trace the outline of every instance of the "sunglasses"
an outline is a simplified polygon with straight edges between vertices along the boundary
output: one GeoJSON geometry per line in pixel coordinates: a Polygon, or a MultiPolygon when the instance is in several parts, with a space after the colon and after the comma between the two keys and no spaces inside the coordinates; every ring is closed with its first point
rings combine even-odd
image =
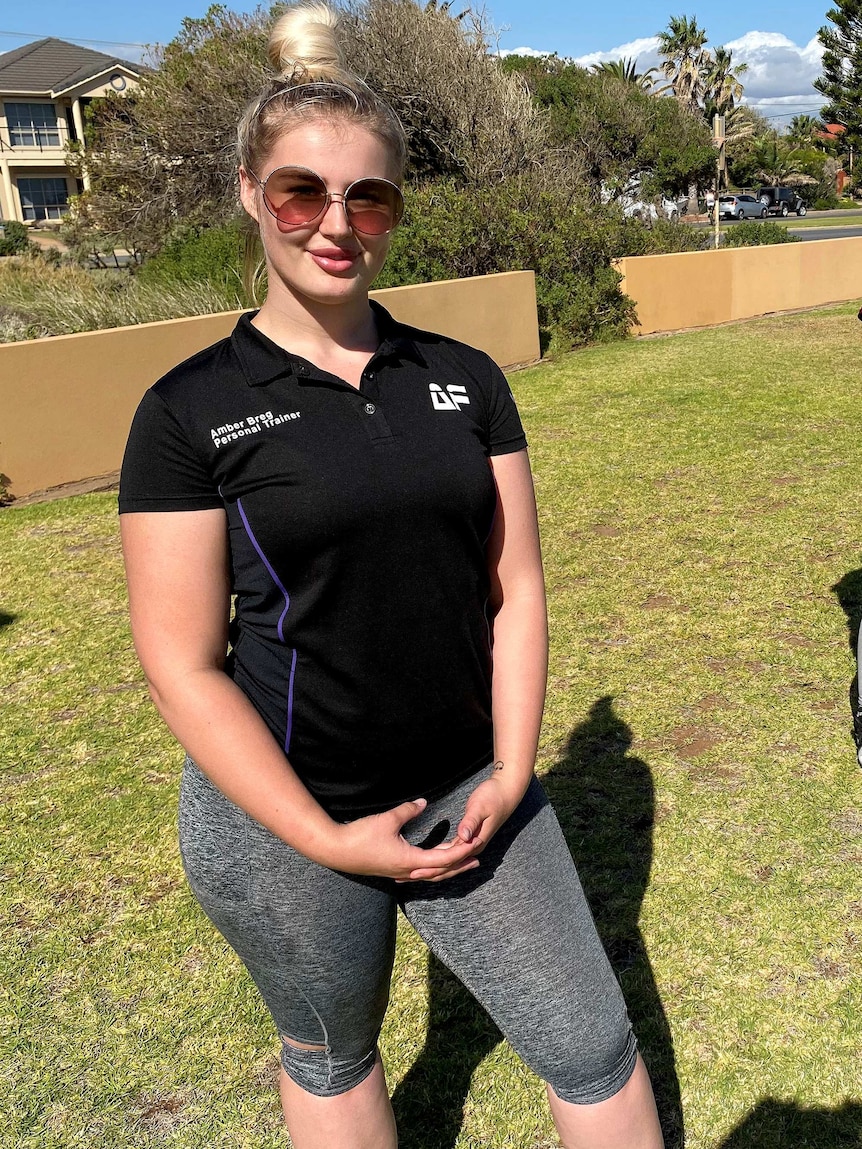
{"type": "Polygon", "coordinates": [[[354,181],[343,194],[330,192],[321,177],[311,170],[300,167],[286,166],[275,169],[263,181],[251,173],[260,186],[265,206],[281,225],[288,227],[300,227],[309,225],[325,214],[333,200],[341,201],[351,228],[357,233],[367,235],[381,235],[391,232],[398,224],[403,214],[404,204],[402,193],[394,183],[382,178],[365,178],[354,181]]]}

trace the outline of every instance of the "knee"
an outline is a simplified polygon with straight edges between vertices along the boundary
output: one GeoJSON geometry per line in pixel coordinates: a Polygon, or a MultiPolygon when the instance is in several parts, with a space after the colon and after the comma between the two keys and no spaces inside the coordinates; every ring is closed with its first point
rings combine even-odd
{"type": "Polygon", "coordinates": [[[353,1089],[369,1076],[374,1068],[377,1053],[376,1044],[368,1051],[346,1056],[338,1056],[328,1045],[305,1043],[282,1034],[281,1065],[287,1076],[304,1091],[318,1097],[333,1097],[353,1089]]]}
{"type": "Polygon", "coordinates": [[[630,1079],[637,1063],[637,1044],[630,1027],[624,1035],[575,1054],[541,1074],[554,1094],[563,1101],[578,1105],[591,1105],[607,1100],[619,1092],[630,1079]]]}

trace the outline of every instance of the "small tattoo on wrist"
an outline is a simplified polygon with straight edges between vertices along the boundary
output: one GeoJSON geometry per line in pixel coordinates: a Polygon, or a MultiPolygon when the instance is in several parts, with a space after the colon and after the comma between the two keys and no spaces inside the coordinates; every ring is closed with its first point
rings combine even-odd
{"type": "Polygon", "coordinates": [[[498,760],[493,763],[493,768],[494,772],[501,772],[504,768],[504,764],[502,760],[498,760]]]}

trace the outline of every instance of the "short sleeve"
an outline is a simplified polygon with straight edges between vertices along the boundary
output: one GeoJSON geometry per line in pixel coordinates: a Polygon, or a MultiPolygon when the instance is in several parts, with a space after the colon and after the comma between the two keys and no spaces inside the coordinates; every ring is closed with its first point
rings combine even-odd
{"type": "Polygon", "coordinates": [[[500,368],[490,359],[489,435],[488,439],[490,456],[516,452],[526,448],[527,441],[515,401],[507,380],[500,368]]]}
{"type": "Polygon", "coordinates": [[[161,397],[150,389],[144,395],[134,417],[125,452],[120,476],[119,513],[137,512],[198,510],[219,508],[224,505],[214,480],[193,448],[179,421],[161,397]]]}

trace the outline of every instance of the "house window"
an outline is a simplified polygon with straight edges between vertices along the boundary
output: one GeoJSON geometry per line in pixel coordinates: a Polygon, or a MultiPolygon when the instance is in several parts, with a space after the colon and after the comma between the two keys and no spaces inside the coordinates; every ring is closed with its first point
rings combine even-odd
{"type": "Polygon", "coordinates": [[[17,182],[22,206],[23,220],[28,220],[59,219],[69,210],[66,179],[56,178],[19,178],[17,182]]]}
{"type": "Polygon", "coordinates": [[[15,103],[5,103],[5,110],[11,147],[60,147],[60,134],[55,107],[51,104],[29,103],[15,103]]]}

